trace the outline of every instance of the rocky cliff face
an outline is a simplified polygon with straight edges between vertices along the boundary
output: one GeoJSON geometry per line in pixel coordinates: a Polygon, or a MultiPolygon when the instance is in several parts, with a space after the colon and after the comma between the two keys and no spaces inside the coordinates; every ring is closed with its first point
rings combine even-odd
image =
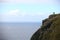
{"type": "Polygon", "coordinates": [[[41,28],[36,31],[31,38],[31,40],[60,40],[60,14],[54,14],[52,15],[51,15],[46,19],[42,21],[42,25],[41,28]]]}

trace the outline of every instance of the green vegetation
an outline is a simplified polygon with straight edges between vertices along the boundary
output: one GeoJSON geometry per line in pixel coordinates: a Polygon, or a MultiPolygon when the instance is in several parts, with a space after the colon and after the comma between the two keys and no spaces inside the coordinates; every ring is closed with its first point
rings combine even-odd
{"type": "Polygon", "coordinates": [[[32,35],[31,40],[60,40],[60,14],[55,14],[55,13],[51,15],[50,14],[49,18],[48,18],[44,20],[43,20],[41,28],[40,28],[32,35]]]}

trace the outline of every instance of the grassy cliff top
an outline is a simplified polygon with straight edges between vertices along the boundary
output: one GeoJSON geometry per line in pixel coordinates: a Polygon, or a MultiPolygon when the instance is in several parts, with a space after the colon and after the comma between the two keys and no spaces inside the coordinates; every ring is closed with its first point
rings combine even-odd
{"type": "Polygon", "coordinates": [[[60,40],[60,14],[53,14],[51,15],[46,19],[42,21],[42,24],[41,28],[40,28],[32,35],[31,40],[60,40]]]}

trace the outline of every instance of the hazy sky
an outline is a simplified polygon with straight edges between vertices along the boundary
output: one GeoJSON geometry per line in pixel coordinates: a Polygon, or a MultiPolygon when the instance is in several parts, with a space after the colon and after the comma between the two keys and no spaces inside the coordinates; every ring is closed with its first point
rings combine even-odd
{"type": "Polygon", "coordinates": [[[54,12],[59,13],[60,11],[60,0],[0,0],[0,22],[39,22],[43,19],[46,18],[46,17],[54,12]]]}

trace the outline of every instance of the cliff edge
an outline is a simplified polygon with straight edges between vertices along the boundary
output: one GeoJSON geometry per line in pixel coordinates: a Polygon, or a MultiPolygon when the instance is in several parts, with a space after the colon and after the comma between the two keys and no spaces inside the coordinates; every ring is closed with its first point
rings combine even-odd
{"type": "Polygon", "coordinates": [[[60,40],[60,14],[53,14],[51,15],[46,19],[42,21],[42,24],[41,28],[40,28],[32,35],[31,40],[60,40]]]}

